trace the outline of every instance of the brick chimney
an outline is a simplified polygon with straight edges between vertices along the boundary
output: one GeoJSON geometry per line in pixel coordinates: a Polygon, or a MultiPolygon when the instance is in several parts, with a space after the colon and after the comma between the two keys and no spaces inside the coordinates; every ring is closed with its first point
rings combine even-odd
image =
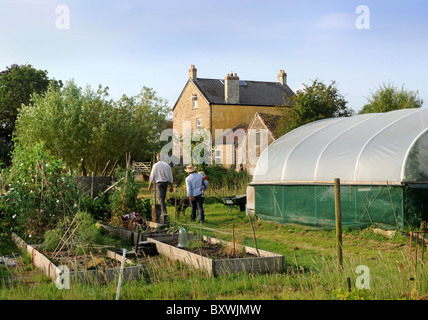
{"type": "Polygon", "coordinates": [[[234,104],[238,104],[239,102],[239,78],[236,73],[234,73],[228,74],[227,75],[224,79],[225,95],[225,102],[227,103],[234,104]]]}
{"type": "Polygon", "coordinates": [[[285,85],[287,82],[287,75],[284,70],[280,70],[279,74],[278,75],[278,82],[279,82],[283,85],[285,85]]]}
{"type": "Polygon", "coordinates": [[[196,70],[195,65],[191,65],[189,71],[189,78],[192,79],[196,79],[197,77],[197,68],[196,70]]]}

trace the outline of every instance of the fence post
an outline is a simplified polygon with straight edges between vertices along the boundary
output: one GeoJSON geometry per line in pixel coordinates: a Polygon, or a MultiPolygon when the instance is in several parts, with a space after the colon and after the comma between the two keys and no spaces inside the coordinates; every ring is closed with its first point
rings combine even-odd
{"type": "Polygon", "coordinates": [[[335,206],[336,228],[336,242],[337,252],[338,272],[342,271],[343,260],[342,251],[342,228],[341,209],[340,188],[340,180],[339,178],[335,178],[334,182],[335,198],[335,206]]]}

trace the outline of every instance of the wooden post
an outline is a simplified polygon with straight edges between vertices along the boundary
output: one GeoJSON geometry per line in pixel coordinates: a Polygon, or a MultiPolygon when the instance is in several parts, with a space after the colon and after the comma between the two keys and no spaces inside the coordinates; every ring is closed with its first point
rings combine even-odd
{"type": "Polygon", "coordinates": [[[102,173],[101,172],[101,176],[105,176],[105,175],[107,171],[107,169],[111,161],[112,160],[108,160],[108,161],[102,173]]]}
{"type": "Polygon", "coordinates": [[[121,265],[118,282],[117,290],[116,295],[116,299],[114,300],[119,300],[121,287],[122,280],[124,267],[126,258],[126,249],[123,249],[122,252],[122,260],[121,265]]]}
{"type": "MultiPolygon", "coordinates": [[[[154,204],[156,207],[157,201],[157,195],[156,192],[157,192],[156,188],[157,190],[156,186],[156,182],[152,183],[154,184],[154,204]]],[[[153,162],[152,169],[154,164],[155,164],[155,159],[156,161],[155,156],[156,158],[155,152],[153,152],[153,162]]]]}
{"type": "Polygon", "coordinates": [[[334,180],[335,202],[335,206],[336,228],[336,239],[338,266],[338,271],[341,272],[342,270],[343,261],[342,250],[342,228],[341,209],[340,188],[340,180],[341,179],[337,178],[334,180]]]}
{"type": "Polygon", "coordinates": [[[95,173],[93,172],[92,171],[91,180],[90,195],[93,200],[94,197],[94,177],[95,173]]]}
{"type": "Polygon", "coordinates": [[[258,250],[256,237],[254,229],[251,218],[251,216],[252,215],[248,214],[249,219],[253,234],[254,244],[255,242],[255,248],[259,257],[260,257],[260,254],[258,250]]]}

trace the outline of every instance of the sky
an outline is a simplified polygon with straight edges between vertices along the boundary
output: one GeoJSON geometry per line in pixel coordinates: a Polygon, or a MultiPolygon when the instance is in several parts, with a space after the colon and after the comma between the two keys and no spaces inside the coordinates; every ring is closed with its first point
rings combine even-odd
{"type": "Polygon", "coordinates": [[[223,79],[230,72],[237,73],[241,80],[277,81],[277,75],[282,68],[288,75],[287,83],[295,91],[317,79],[327,84],[335,81],[339,91],[349,103],[348,107],[357,112],[365,105],[369,96],[385,83],[419,92],[419,96],[428,106],[428,0],[403,0],[330,0],[326,1],[314,0],[215,0],[159,0],[155,1],[135,0],[0,0],[0,71],[13,64],[29,64],[38,69],[46,70],[49,77],[64,81],[74,80],[81,88],[89,85],[95,89],[100,85],[109,88],[110,97],[116,100],[124,94],[128,96],[137,95],[143,86],[151,88],[172,107],[176,101],[188,79],[189,65],[196,65],[198,77],[223,79]]]}

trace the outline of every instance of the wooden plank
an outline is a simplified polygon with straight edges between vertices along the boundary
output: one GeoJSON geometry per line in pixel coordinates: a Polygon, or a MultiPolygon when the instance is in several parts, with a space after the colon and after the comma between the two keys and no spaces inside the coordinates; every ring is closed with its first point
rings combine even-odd
{"type": "MultiPolygon", "coordinates": [[[[162,242],[162,241],[167,241],[171,238],[168,236],[163,237],[149,238],[147,240],[155,243],[159,254],[164,255],[174,260],[180,261],[196,268],[206,270],[208,274],[215,277],[225,273],[244,272],[249,272],[262,273],[279,271],[285,267],[285,256],[258,249],[258,251],[254,248],[238,245],[238,250],[244,249],[248,253],[255,255],[255,257],[240,258],[234,259],[211,259],[170,245],[162,242]],[[261,255],[258,257],[258,253],[261,255]]],[[[229,242],[210,237],[203,236],[204,241],[214,244],[219,244],[228,245],[229,242]]]]}
{"type": "MultiPolygon", "coordinates": [[[[14,233],[13,232],[11,237],[19,249],[28,252],[31,257],[32,263],[39,269],[40,269],[55,282],[57,278],[61,275],[61,270],[45,256],[33,246],[26,244],[24,240],[14,233]]],[[[103,270],[69,271],[70,280],[77,280],[79,281],[92,279],[102,281],[110,281],[115,280],[118,276],[120,271],[119,268],[110,268],[103,270]]],[[[137,278],[140,274],[143,267],[141,264],[124,268],[123,279],[125,281],[137,278]]],[[[112,251],[108,250],[107,255],[109,258],[121,261],[122,256],[112,251]]],[[[126,258],[125,262],[132,264],[132,260],[126,258]]]]}

